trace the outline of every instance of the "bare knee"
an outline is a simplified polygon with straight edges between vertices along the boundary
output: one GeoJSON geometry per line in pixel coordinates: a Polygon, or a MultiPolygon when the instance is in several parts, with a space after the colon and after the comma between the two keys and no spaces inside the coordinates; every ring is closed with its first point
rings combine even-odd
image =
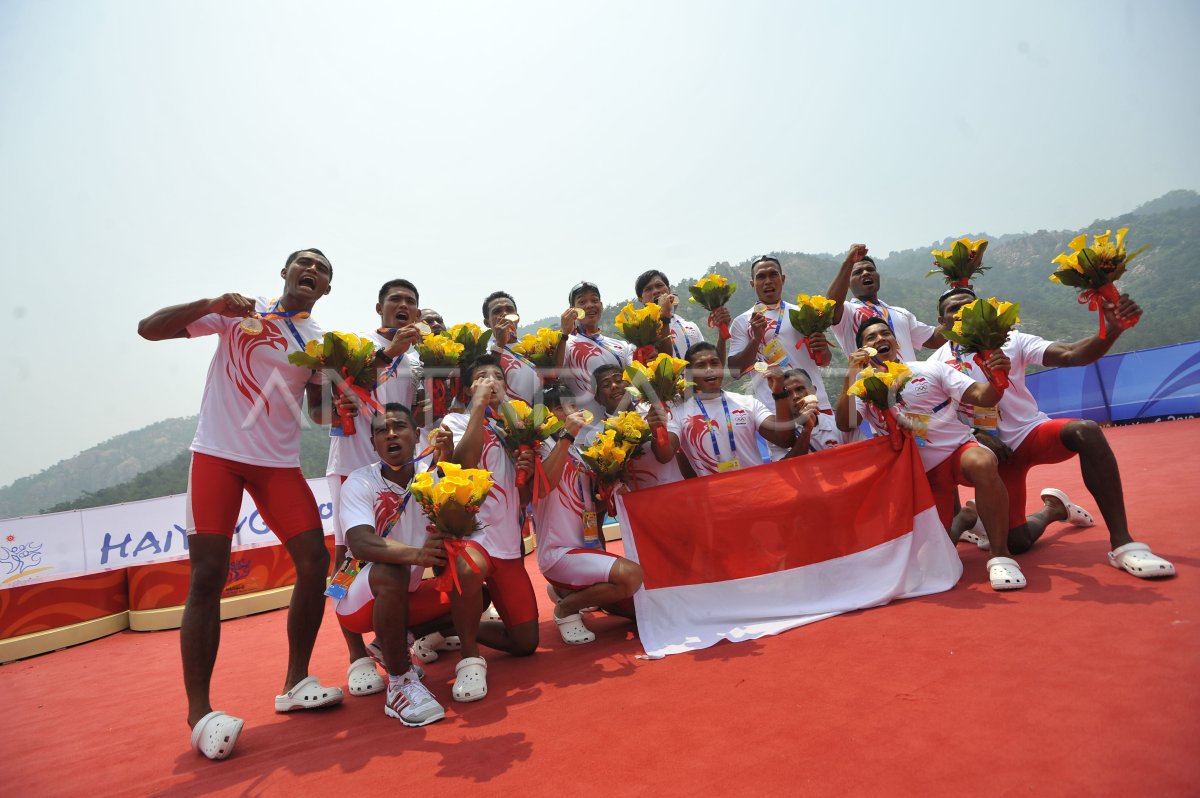
{"type": "Polygon", "coordinates": [[[960,465],[962,472],[973,485],[977,486],[999,480],[998,467],[998,461],[995,455],[988,449],[976,446],[969,449],[962,455],[960,465]]]}
{"type": "Polygon", "coordinates": [[[537,620],[535,620],[515,625],[507,630],[511,642],[510,655],[519,657],[530,656],[536,652],[539,642],[539,638],[537,620]]]}
{"type": "Polygon", "coordinates": [[[372,567],[370,573],[370,584],[373,594],[377,597],[382,595],[403,594],[407,596],[410,578],[410,571],[408,566],[385,563],[375,563],[372,567]]]}
{"type": "Polygon", "coordinates": [[[621,557],[617,562],[610,575],[611,581],[622,591],[623,597],[632,596],[642,584],[644,579],[644,571],[639,564],[621,557]]]}
{"type": "Polygon", "coordinates": [[[1101,427],[1095,421],[1084,419],[1078,419],[1067,423],[1062,430],[1060,436],[1064,446],[1073,451],[1095,451],[1108,449],[1108,444],[1101,427]]]}

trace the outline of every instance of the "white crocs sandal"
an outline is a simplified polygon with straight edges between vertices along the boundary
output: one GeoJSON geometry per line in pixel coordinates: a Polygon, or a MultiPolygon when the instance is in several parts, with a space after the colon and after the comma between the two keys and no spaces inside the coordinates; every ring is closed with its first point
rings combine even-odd
{"type": "Polygon", "coordinates": [[[456,666],[456,678],[452,691],[452,696],[455,701],[466,703],[480,700],[486,696],[488,690],[486,681],[487,663],[482,657],[469,657],[461,660],[456,666]]]}
{"type": "Polygon", "coordinates": [[[986,564],[991,585],[994,590],[1000,591],[1020,589],[1026,587],[1027,583],[1016,561],[1007,557],[995,557],[988,560],[986,564]]]}
{"type": "Polygon", "coordinates": [[[213,711],[201,718],[192,730],[191,741],[192,749],[212,760],[222,760],[231,755],[244,724],[244,720],[230,716],[220,711],[213,711]]]}
{"type": "Polygon", "coordinates": [[[564,642],[571,645],[579,645],[593,642],[596,638],[595,634],[583,624],[581,614],[577,613],[563,618],[553,617],[564,642]]]}
{"type": "Polygon", "coordinates": [[[1047,488],[1041,491],[1040,496],[1044,500],[1047,496],[1055,498],[1063,504],[1067,511],[1068,515],[1066,522],[1072,525],[1084,528],[1094,526],[1095,522],[1091,513],[1079,506],[1071,503],[1064,491],[1052,488],[1047,488]]]}
{"type": "Polygon", "coordinates": [[[386,687],[386,683],[380,675],[375,665],[374,659],[369,656],[357,660],[348,667],[347,678],[348,689],[351,695],[360,696],[371,695],[383,691],[386,687]]]}
{"type": "Polygon", "coordinates": [[[990,550],[990,541],[983,526],[981,519],[977,519],[976,523],[971,529],[964,532],[960,537],[960,541],[974,544],[979,548],[983,550],[990,550]]]}
{"type": "Polygon", "coordinates": [[[286,693],[275,697],[275,711],[281,713],[299,710],[315,709],[341,703],[343,699],[343,694],[340,688],[322,686],[316,676],[309,675],[298,683],[286,693]]]}
{"type": "Polygon", "coordinates": [[[502,620],[498,611],[494,604],[492,604],[481,614],[481,621],[500,621],[502,620]]]}
{"type": "Polygon", "coordinates": [[[1108,561],[1113,567],[1124,570],[1131,574],[1140,578],[1157,578],[1174,576],[1176,572],[1172,563],[1152,553],[1148,545],[1140,542],[1132,542],[1119,547],[1108,554],[1108,561]]]}

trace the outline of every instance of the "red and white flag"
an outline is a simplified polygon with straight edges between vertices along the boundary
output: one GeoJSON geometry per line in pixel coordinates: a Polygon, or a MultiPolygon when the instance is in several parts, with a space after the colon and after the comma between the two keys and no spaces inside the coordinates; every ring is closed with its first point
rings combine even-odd
{"type": "Polygon", "coordinates": [[[619,514],[626,555],[639,561],[645,570],[644,588],[634,595],[640,639],[648,655],[655,657],[708,647],[723,639],[743,642],[842,613],[886,604],[893,600],[945,591],[957,584],[963,566],[937,515],[915,443],[909,437],[899,453],[885,437],[746,469],[624,494],[619,514]]]}

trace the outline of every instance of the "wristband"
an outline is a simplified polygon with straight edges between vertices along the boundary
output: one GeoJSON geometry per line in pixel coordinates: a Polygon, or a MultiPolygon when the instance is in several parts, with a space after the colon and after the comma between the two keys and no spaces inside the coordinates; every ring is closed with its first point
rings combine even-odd
{"type": "Polygon", "coordinates": [[[567,440],[573,444],[576,440],[575,436],[570,433],[564,429],[559,435],[559,440],[567,440]]]}
{"type": "Polygon", "coordinates": [[[385,350],[381,348],[376,350],[374,356],[376,360],[384,364],[391,364],[392,358],[387,355],[385,350]]]}
{"type": "Polygon", "coordinates": [[[784,392],[776,393],[772,392],[772,398],[776,401],[778,401],[789,398],[786,391],[784,392]]]}

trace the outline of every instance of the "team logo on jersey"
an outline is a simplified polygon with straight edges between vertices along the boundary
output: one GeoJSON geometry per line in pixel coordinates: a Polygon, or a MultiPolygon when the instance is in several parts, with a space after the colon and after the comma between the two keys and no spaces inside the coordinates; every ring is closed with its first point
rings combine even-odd
{"type": "Polygon", "coordinates": [[[263,332],[256,336],[233,334],[227,335],[226,344],[228,348],[229,362],[226,367],[226,375],[241,394],[254,404],[261,402],[265,412],[269,415],[270,405],[259,378],[254,371],[252,357],[256,350],[263,347],[286,352],[287,342],[274,323],[270,320],[263,322],[263,332]]]}
{"type": "Polygon", "coordinates": [[[375,528],[379,536],[386,537],[399,519],[399,515],[401,504],[401,497],[390,490],[385,489],[378,492],[374,503],[375,523],[375,528]]]}
{"type": "Polygon", "coordinates": [[[748,413],[745,409],[737,408],[731,411],[731,417],[733,425],[739,427],[744,427],[750,424],[750,417],[748,413]]]}
{"type": "Polygon", "coordinates": [[[707,420],[699,416],[691,416],[685,419],[682,429],[684,441],[687,451],[692,452],[701,465],[702,469],[711,472],[716,472],[719,464],[714,453],[710,453],[705,447],[705,443],[710,440],[709,435],[709,429],[716,427],[716,421],[709,419],[707,420]]]}

